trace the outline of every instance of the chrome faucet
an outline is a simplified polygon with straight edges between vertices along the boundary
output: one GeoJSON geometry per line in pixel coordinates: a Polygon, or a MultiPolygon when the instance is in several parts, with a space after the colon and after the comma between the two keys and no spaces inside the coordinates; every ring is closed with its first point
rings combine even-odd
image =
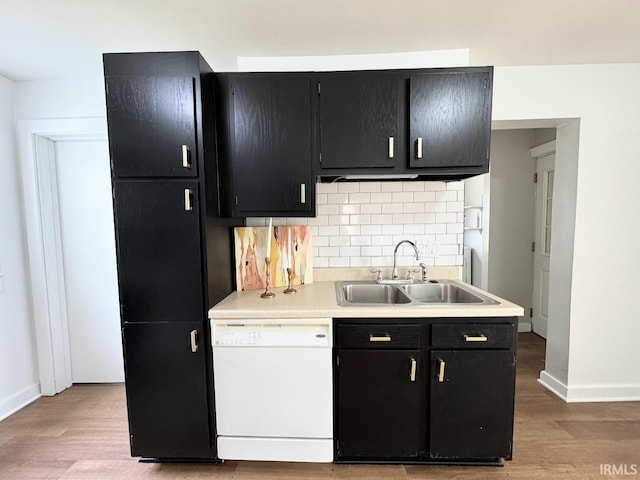
{"type": "Polygon", "coordinates": [[[397,252],[400,246],[405,243],[410,244],[413,248],[415,252],[416,256],[416,260],[419,260],[419,251],[415,244],[408,240],[402,240],[395,246],[394,253],[394,257],[392,275],[392,280],[398,280],[397,265],[397,252]]]}

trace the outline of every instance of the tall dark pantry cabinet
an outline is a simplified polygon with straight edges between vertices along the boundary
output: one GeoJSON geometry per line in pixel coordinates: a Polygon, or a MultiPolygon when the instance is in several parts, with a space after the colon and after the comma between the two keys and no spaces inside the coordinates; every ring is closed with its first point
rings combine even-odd
{"type": "Polygon", "coordinates": [[[216,154],[213,72],[198,52],[107,54],[103,55],[113,193],[122,335],[124,348],[127,403],[132,456],[160,459],[216,459],[214,400],[211,348],[207,309],[232,291],[233,285],[231,237],[229,224],[219,217],[218,169],[216,154]]]}

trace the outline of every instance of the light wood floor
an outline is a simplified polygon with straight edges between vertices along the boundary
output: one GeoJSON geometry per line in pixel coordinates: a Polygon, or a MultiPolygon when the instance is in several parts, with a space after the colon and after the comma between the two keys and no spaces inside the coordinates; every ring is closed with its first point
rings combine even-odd
{"type": "Polygon", "coordinates": [[[537,384],[536,380],[544,364],[544,342],[534,334],[521,334],[519,343],[514,447],[514,459],[502,468],[481,467],[385,466],[243,462],[228,461],[221,465],[207,464],[143,464],[130,457],[123,385],[77,385],[54,397],[43,397],[0,423],[0,480],[39,479],[108,479],[119,480],[148,479],[305,479],[415,479],[448,478],[474,479],[503,478],[524,479],[615,478],[600,475],[601,464],[626,464],[629,474],[634,463],[638,467],[639,474],[619,478],[640,478],[640,402],[577,404],[566,404],[537,384]]]}

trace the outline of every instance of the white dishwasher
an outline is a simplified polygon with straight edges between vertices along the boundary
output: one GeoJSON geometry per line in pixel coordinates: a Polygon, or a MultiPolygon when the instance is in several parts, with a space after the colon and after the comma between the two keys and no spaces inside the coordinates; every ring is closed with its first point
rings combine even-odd
{"type": "Polygon", "coordinates": [[[323,462],[333,462],[333,419],[331,319],[302,319],[297,322],[288,319],[286,324],[271,320],[256,324],[255,320],[245,323],[222,323],[218,320],[212,320],[212,331],[218,456],[222,459],[237,460],[261,460],[323,462]]]}

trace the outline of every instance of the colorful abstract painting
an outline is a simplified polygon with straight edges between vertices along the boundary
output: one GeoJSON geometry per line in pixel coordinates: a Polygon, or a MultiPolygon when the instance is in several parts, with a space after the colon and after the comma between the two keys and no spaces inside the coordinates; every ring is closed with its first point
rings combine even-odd
{"type": "Polygon", "coordinates": [[[313,282],[313,259],[311,230],[310,226],[275,226],[271,229],[264,227],[238,227],[234,229],[234,234],[237,290],[245,290],[264,289],[266,285],[266,265],[265,258],[270,254],[271,261],[270,268],[270,286],[275,287],[287,286],[287,267],[292,269],[292,285],[308,284],[313,282]]]}

